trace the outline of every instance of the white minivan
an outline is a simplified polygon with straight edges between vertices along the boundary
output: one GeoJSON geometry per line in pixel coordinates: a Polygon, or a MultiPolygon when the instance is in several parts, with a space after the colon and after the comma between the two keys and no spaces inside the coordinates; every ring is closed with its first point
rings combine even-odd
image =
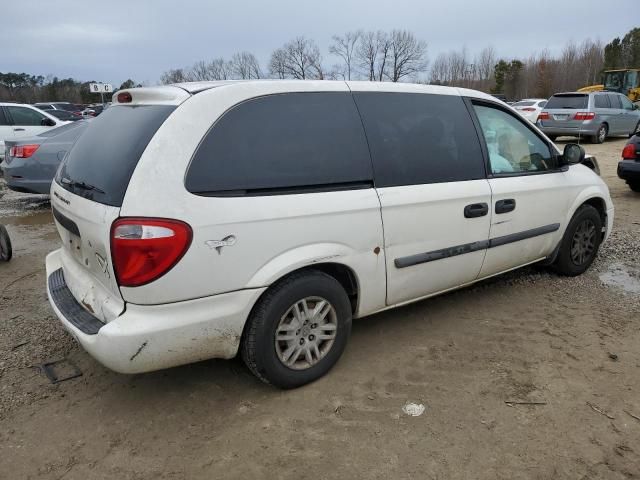
{"type": "Polygon", "coordinates": [[[262,380],[283,388],[297,387],[324,375],[337,362],[348,340],[352,320],[461,287],[524,265],[545,261],[563,275],[577,275],[587,270],[612,227],[613,207],[607,187],[595,172],[581,163],[585,152],[577,145],[567,145],[563,154],[536,128],[503,103],[486,94],[465,89],[394,83],[287,80],[197,83],[124,90],[113,95],[113,106],[94,120],[67,155],[52,186],[51,204],[62,246],[46,258],[48,296],[53,309],[65,327],[93,357],[111,369],[125,373],[144,372],[211,358],[231,358],[240,353],[251,371],[262,380]]]}

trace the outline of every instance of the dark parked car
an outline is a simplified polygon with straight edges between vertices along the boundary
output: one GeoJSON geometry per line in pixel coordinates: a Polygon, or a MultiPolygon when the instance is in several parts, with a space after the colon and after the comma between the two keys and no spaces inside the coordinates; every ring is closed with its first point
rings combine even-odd
{"type": "Polygon", "coordinates": [[[622,155],[623,160],[619,162],[617,172],[619,177],[627,182],[630,188],[635,192],[640,192],[640,132],[638,132],[630,138],[623,150],[622,155]]]}
{"type": "Polygon", "coordinates": [[[42,102],[34,104],[35,107],[44,110],[48,111],[55,110],[61,110],[69,112],[79,117],[83,116],[81,113],[84,107],[67,102],[42,102]]]}
{"type": "Polygon", "coordinates": [[[77,121],[82,119],[82,117],[65,110],[47,110],[47,114],[48,113],[63,121],[77,121]]]}
{"type": "Polygon", "coordinates": [[[2,168],[7,185],[11,190],[26,193],[49,194],[51,184],[60,163],[70,148],[84,131],[91,120],[82,120],[77,122],[69,123],[60,127],[46,131],[36,136],[23,138],[13,141],[5,141],[6,150],[5,160],[2,164],[2,168]]]}

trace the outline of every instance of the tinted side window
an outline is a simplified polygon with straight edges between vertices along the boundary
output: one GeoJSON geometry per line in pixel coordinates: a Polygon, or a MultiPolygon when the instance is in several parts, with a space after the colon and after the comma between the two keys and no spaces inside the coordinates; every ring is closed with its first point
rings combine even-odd
{"type": "Polygon", "coordinates": [[[9,106],[5,108],[7,108],[15,126],[42,126],[42,120],[46,118],[41,114],[36,111],[29,108],[13,106],[9,106]]]}
{"type": "Polygon", "coordinates": [[[481,147],[470,116],[462,98],[455,96],[412,93],[361,92],[354,95],[365,125],[374,166],[376,186],[380,187],[460,181],[484,178],[485,172],[481,147]]]}
{"type": "Polygon", "coordinates": [[[594,104],[595,108],[611,108],[609,100],[607,95],[595,95],[594,97],[595,101],[594,104]]]}
{"type": "Polygon", "coordinates": [[[608,96],[611,104],[611,108],[619,109],[622,108],[622,107],[619,96],[614,94],[610,94],[606,96],[608,96]]]}
{"type": "Polygon", "coordinates": [[[485,138],[490,159],[492,174],[515,174],[536,173],[555,170],[558,166],[556,160],[547,144],[522,122],[513,116],[499,109],[482,105],[474,105],[485,138]]]}
{"type": "Polygon", "coordinates": [[[4,113],[4,111],[3,107],[0,107],[0,126],[4,126],[8,125],[8,122],[4,113]]]}
{"type": "Polygon", "coordinates": [[[327,188],[348,187],[352,184],[372,181],[371,162],[362,124],[350,93],[346,92],[322,93],[293,93],[272,95],[252,99],[236,106],[222,116],[207,133],[192,160],[185,181],[187,190],[193,193],[210,194],[239,194],[294,190],[311,187],[327,188]]]}

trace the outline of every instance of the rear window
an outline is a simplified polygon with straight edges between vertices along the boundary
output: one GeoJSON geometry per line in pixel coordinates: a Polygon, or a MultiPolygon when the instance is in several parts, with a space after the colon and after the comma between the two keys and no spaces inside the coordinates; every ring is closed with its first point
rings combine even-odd
{"type": "MultiPolygon", "coordinates": [[[[193,158],[185,182],[186,189],[193,193],[205,195],[253,195],[353,188],[372,186],[372,168],[363,127],[351,94],[346,92],[321,93],[292,93],[272,95],[252,99],[238,105],[223,115],[204,138],[193,158]]],[[[109,115],[109,108],[101,115],[109,115]]]]}
{"type": "Polygon", "coordinates": [[[546,108],[549,109],[586,109],[588,104],[588,95],[580,94],[570,94],[568,95],[553,95],[547,103],[546,108]]]}
{"type": "Polygon", "coordinates": [[[174,110],[176,106],[154,105],[140,105],[136,106],[117,106],[107,109],[102,115],[91,121],[89,126],[74,145],[58,173],[56,180],[63,188],[96,202],[114,206],[121,206],[131,176],[142,154],[153,136],[161,125],[174,110]]]}

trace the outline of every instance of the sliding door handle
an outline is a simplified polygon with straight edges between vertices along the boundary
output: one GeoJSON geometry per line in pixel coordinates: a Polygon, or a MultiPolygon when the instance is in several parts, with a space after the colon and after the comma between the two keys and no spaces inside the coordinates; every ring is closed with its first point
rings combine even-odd
{"type": "Polygon", "coordinates": [[[515,210],[516,204],[515,199],[504,199],[496,202],[495,207],[495,213],[498,214],[506,213],[515,210]]]}
{"type": "Polygon", "coordinates": [[[487,203],[475,203],[477,204],[472,204],[465,206],[464,210],[464,214],[465,218],[472,218],[481,217],[487,215],[489,209],[487,203]]]}

